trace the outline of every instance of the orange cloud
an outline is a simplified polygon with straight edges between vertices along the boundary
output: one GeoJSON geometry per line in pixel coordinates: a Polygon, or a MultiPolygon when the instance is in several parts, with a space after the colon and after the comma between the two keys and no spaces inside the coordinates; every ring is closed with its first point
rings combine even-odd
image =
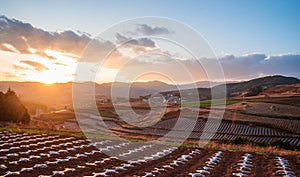
{"type": "Polygon", "coordinates": [[[22,63],[23,63],[28,65],[34,68],[34,70],[38,71],[49,70],[49,68],[40,63],[32,61],[23,60],[19,62],[22,63]]]}

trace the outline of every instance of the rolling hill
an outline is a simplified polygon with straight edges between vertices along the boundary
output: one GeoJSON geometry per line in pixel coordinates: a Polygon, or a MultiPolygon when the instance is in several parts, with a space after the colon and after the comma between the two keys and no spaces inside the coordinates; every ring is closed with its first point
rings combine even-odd
{"type": "MultiPolygon", "coordinates": [[[[242,94],[243,92],[247,92],[250,89],[257,86],[261,86],[263,89],[267,89],[272,88],[276,86],[279,86],[288,85],[300,83],[300,80],[296,78],[292,77],[288,77],[277,75],[273,76],[270,76],[259,78],[254,79],[247,81],[232,83],[222,84],[215,86],[211,88],[198,88],[199,96],[200,94],[200,99],[210,99],[211,97],[211,91],[214,91],[215,93],[219,93],[221,94],[216,94],[215,98],[221,98],[224,92],[224,88],[226,87],[227,91],[227,96],[234,96],[242,94]]],[[[179,95],[179,91],[178,90],[174,90],[172,91],[160,92],[164,95],[170,94],[170,93],[174,95],[179,95]]],[[[193,89],[183,89],[185,90],[181,90],[181,92],[186,94],[194,92],[193,89]]]]}
{"type": "MultiPolygon", "coordinates": [[[[255,87],[256,86],[261,86],[264,88],[270,88],[275,86],[284,85],[288,85],[293,84],[300,83],[300,80],[296,78],[292,77],[288,77],[277,75],[273,76],[270,76],[254,79],[248,81],[236,83],[232,83],[226,84],[227,90],[227,92],[231,93],[238,92],[243,92],[247,91],[251,88],[255,87]]],[[[218,86],[214,88],[217,88],[221,86],[218,86]]]]}

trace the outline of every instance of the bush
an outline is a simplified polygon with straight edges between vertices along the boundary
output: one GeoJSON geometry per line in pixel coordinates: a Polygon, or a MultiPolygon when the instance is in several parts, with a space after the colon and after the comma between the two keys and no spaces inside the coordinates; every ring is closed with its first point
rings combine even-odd
{"type": "Polygon", "coordinates": [[[283,142],[282,140],[277,140],[273,142],[272,141],[271,146],[279,148],[281,148],[289,150],[294,150],[294,148],[291,144],[287,142],[283,142]]]}
{"type": "Polygon", "coordinates": [[[246,138],[238,137],[234,139],[232,143],[237,145],[244,144],[248,144],[249,142],[246,138]]]}
{"type": "Polygon", "coordinates": [[[18,123],[29,123],[30,119],[29,113],[28,112],[24,105],[21,102],[16,95],[15,92],[10,89],[8,89],[8,90],[5,94],[1,92],[0,93],[0,121],[4,121],[18,123]]]}
{"type": "Polygon", "coordinates": [[[229,144],[231,142],[227,139],[221,139],[217,141],[219,144],[229,144]]]}

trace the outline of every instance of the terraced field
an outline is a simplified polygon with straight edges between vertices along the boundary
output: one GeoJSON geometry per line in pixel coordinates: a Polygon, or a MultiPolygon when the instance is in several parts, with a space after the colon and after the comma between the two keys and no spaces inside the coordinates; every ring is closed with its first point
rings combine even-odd
{"type": "MultiPolygon", "coordinates": [[[[217,129],[217,133],[207,131],[204,133],[211,134],[213,140],[220,140],[224,139],[230,141],[240,137],[247,139],[252,142],[257,143],[262,143],[269,144],[275,140],[280,140],[284,142],[287,142],[292,145],[300,147],[300,137],[299,133],[292,133],[263,126],[252,126],[249,124],[244,124],[228,122],[222,121],[217,129]]],[[[159,122],[153,126],[148,127],[144,128],[135,129],[127,128],[122,127],[114,122],[108,121],[105,122],[110,129],[115,131],[129,134],[152,135],[160,137],[164,136],[171,130],[179,132],[184,132],[190,129],[189,126],[194,124],[190,119],[186,119],[183,121],[186,125],[182,124],[179,126],[175,126],[179,119],[173,118],[175,119],[164,120],[159,122]]],[[[189,138],[192,139],[199,139],[207,122],[208,121],[199,119],[195,124],[193,131],[191,131],[189,138]]],[[[285,126],[292,125],[289,124],[285,126]]]]}
{"type": "Polygon", "coordinates": [[[4,132],[0,132],[0,176],[300,176],[300,156],[292,156],[261,155],[242,152],[216,151],[197,148],[183,147],[178,147],[156,144],[138,142],[129,142],[117,140],[101,139],[103,140],[89,140],[75,137],[43,134],[33,134],[4,132]]]}
{"type": "MultiPolygon", "coordinates": [[[[170,107],[162,119],[156,120],[148,126],[144,127],[128,123],[121,118],[101,117],[89,112],[89,110],[81,110],[82,112],[79,119],[86,129],[94,129],[95,122],[100,122],[103,127],[103,130],[112,130],[115,134],[123,136],[131,136],[135,135],[141,137],[157,138],[169,136],[171,131],[176,132],[176,136],[190,134],[185,139],[198,140],[203,134],[207,134],[212,140],[225,142],[232,141],[238,138],[242,138],[254,144],[265,145],[270,145],[275,142],[283,142],[290,145],[296,149],[300,149],[300,134],[299,107],[290,105],[270,103],[245,102],[229,105],[226,109],[222,121],[217,121],[219,120],[213,117],[218,114],[222,114],[220,107],[216,106],[212,108],[200,108],[199,117],[195,120],[193,115],[198,112],[199,108],[186,108],[180,109],[177,107],[170,107]],[[212,118],[208,119],[210,113],[212,113],[212,118]],[[179,115],[183,112],[184,116],[179,115]],[[210,112],[214,109],[214,113],[210,112]],[[274,108],[275,110],[269,109],[274,108]]],[[[147,115],[148,113],[144,107],[137,107],[135,111],[142,115],[147,115]]],[[[125,105],[122,109],[126,110],[128,109],[125,105]]],[[[151,121],[153,120],[143,120],[142,122],[151,121]]]]}

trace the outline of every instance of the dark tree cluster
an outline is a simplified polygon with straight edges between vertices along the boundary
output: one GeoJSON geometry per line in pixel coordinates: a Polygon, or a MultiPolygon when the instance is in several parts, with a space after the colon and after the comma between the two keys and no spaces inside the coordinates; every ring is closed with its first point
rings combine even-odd
{"type": "Polygon", "coordinates": [[[23,124],[29,123],[30,119],[30,116],[27,110],[20,100],[18,98],[15,92],[13,91],[9,88],[7,92],[6,93],[0,92],[0,121],[3,122],[8,122],[21,123],[25,123],[23,124]]]}
{"type": "Polygon", "coordinates": [[[248,94],[247,92],[246,96],[256,96],[262,92],[263,90],[262,86],[258,85],[260,86],[251,87],[253,88],[249,89],[248,94]]]}

